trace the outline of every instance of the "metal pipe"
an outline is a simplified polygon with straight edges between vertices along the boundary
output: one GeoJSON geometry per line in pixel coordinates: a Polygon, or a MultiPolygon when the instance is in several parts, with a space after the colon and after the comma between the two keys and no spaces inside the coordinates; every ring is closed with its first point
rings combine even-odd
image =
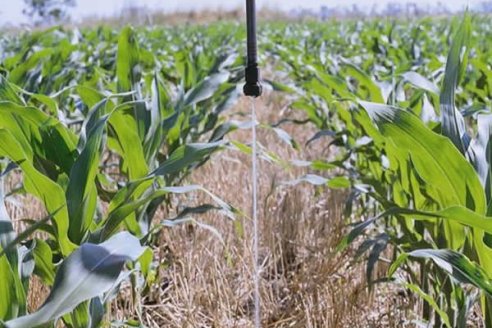
{"type": "Polygon", "coordinates": [[[246,0],[247,26],[247,55],[248,65],[257,65],[257,49],[256,26],[256,9],[255,0],[246,0]]]}
{"type": "Polygon", "coordinates": [[[246,0],[247,35],[247,66],[245,72],[246,83],[243,89],[245,96],[259,97],[263,91],[260,83],[260,74],[257,61],[257,48],[256,25],[256,9],[255,0],[246,0]]]}

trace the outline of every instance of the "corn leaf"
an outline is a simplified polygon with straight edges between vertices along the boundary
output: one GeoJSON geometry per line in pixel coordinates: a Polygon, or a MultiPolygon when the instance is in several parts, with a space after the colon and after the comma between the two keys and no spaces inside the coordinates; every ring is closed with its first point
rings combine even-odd
{"type": "Polygon", "coordinates": [[[51,322],[72,311],[81,303],[102,295],[111,289],[123,270],[124,264],[128,261],[136,261],[146,249],[140,245],[140,240],[126,232],[114,236],[106,242],[97,245],[88,243],[84,244],[64,261],[58,269],[53,287],[50,294],[43,305],[35,313],[5,322],[6,328],[29,328],[51,322]]]}

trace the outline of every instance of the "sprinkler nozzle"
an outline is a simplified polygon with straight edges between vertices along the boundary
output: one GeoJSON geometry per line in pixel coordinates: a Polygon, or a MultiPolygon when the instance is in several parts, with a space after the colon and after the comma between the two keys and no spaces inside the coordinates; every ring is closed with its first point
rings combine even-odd
{"type": "Polygon", "coordinates": [[[245,73],[246,83],[244,86],[243,91],[246,96],[258,97],[261,96],[262,92],[262,87],[260,83],[259,82],[259,77],[260,73],[257,65],[256,64],[254,65],[248,65],[246,68],[245,73]]]}

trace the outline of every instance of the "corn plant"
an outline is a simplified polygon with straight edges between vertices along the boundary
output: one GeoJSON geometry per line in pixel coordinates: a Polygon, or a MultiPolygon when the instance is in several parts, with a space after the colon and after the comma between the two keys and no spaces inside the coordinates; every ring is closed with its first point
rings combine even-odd
{"type": "MultiPolygon", "coordinates": [[[[476,290],[467,288],[466,284],[475,285],[482,293],[481,302],[486,326],[490,328],[490,258],[489,239],[490,169],[488,157],[489,126],[487,76],[489,68],[475,61],[479,75],[468,68],[467,53],[482,50],[471,48],[470,17],[466,15],[461,25],[454,24],[449,34],[453,36],[445,67],[434,59],[424,57],[420,49],[432,43],[440,50],[441,45],[419,32],[427,21],[400,37],[395,31],[395,25],[349,26],[356,31],[333,36],[329,49],[336,49],[330,56],[325,45],[307,45],[323,39],[307,39],[295,53],[281,46],[273,46],[272,53],[283,57],[293,80],[289,89],[300,95],[291,105],[305,111],[307,118],[321,130],[310,140],[310,144],[328,136],[333,138],[329,145],[337,148],[336,159],[314,161],[307,164],[319,172],[337,168],[345,177],[322,177],[311,174],[296,180],[340,188],[340,178],[349,179],[352,190],[345,209],[347,216],[368,218],[353,229],[340,246],[342,250],[357,237],[372,229],[358,249],[357,257],[368,252],[367,277],[371,287],[373,269],[384,250],[392,249],[393,264],[388,277],[425,299],[422,317],[435,326],[464,327],[471,307],[478,299],[476,290]],[[345,36],[349,36],[356,47],[365,47],[372,50],[347,60],[342,56],[351,50],[338,49],[338,45],[346,44],[345,36]],[[460,112],[455,108],[463,103],[464,95],[456,96],[456,90],[461,79],[467,79],[463,92],[474,100],[479,93],[482,105],[465,102],[460,112]],[[295,55],[305,53],[302,47],[319,49],[306,58],[295,55]],[[441,92],[433,81],[442,77],[441,92]],[[469,131],[475,127],[478,133],[473,139],[469,131]],[[400,39],[409,38],[408,43],[400,47],[400,39]],[[383,55],[375,59],[375,52],[383,55]],[[468,117],[469,128],[463,115],[468,117]],[[413,71],[417,67],[422,73],[413,71]]],[[[276,87],[286,92],[287,85],[276,87]]],[[[444,27],[434,23],[433,30],[444,27]]],[[[447,39],[437,37],[445,45],[447,39]]]]}
{"type": "MultiPolygon", "coordinates": [[[[21,193],[29,194],[40,200],[47,212],[45,219],[25,220],[28,228],[16,235],[4,204],[6,194],[1,192],[0,259],[2,282],[0,317],[5,327],[54,326],[60,318],[67,327],[97,327],[104,323],[105,303],[112,298],[122,281],[132,275],[142,275],[147,284],[151,268],[153,237],[169,220],[155,221],[156,212],[171,194],[205,192],[217,205],[183,209],[186,214],[219,208],[232,219],[236,210],[200,186],[182,184],[192,169],[204,163],[212,154],[226,145],[221,139],[228,131],[223,129],[220,114],[236,100],[237,93],[233,83],[235,73],[228,70],[235,61],[234,54],[211,60],[189,80],[190,66],[185,69],[181,84],[172,86],[167,83],[173,78],[162,73],[166,68],[148,51],[139,49],[138,35],[132,28],[124,28],[117,39],[118,47],[108,45],[103,47],[113,53],[113,60],[104,68],[115,72],[100,72],[97,67],[75,64],[83,55],[94,56],[77,41],[83,36],[74,31],[70,42],[59,29],[34,34],[17,49],[11,50],[13,57],[3,58],[4,76],[0,76],[1,145],[0,156],[6,161],[2,167],[2,182],[16,172],[22,172],[22,187],[10,192],[9,198],[21,193]],[[26,303],[29,279],[34,273],[51,291],[50,295],[36,312],[28,314],[26,303]],[[38,232],[43,232],[47,238],[32,237],[38,232]],[[11,66],[12,61],[22,59],[21,65],[11,66]],[[101,208],[105,202],[108,206],[107,211],[101,208]]],[[[100,29],[95,36],[109,33],[104,29],[100,29]]],[[[133,287],[143,289],[135,284],[140,279],[132,279],[133,287]]],[[[187,67],[191,58],[182,60],[187,67]]],[[[114,40],[112,31],[108,37],[114,40]]]]}

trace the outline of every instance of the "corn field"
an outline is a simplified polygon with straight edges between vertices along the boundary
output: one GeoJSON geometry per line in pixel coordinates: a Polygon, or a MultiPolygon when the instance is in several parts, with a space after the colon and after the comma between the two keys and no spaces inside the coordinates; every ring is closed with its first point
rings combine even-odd
{"type": "MultiPolygon", "coordinates": [[[[264,73],[263,86],[270,97],[280,97],[287,105],[274,121],[252,122],[247,115],[229,115],[241,103],[245,61],[244,27],[230,23],[214,23],[207,26],[124,28],[100,27],[82,28],[54,27],[48,30],[0,34],[0,326],[7,328],[55,327],[146,327],[138,308],[123,321],[111,317],[108,304],[121,298],[122,286],[131,286],[125,297],[144,304],[164,283],[160,272],[171,264],[156,258],[161,233],[185,225],[205,229],[224,242],[216,228],[199,220],[205,213],[224,220],[240,238],[246,238],[243,225],[250,224],[250,209],[224,200],[229,193],[241,193],[241,184],[234,190],[211,191],[196,182],[194,174],[205,165],[213,166],[227,151],[252,156],[252,144],[236,138],[234,132],[256,127],[273,135],[293,156],[270,149],[268,144],[259,144],[260,167],[266,163],[286,172],[306,172],[270,187],[288,192],[298,185],[307,185],[320,198],[328,189],[340,193],[345,229],[330,257],[351,250],[352,258],[345,261],[364,262],[366,287],[370,292],[390,284],[421,300],[412,316],[403,320],[398,327],[469,327],[474,314],[479,327],[492,327],[492,142],[492,50],[489,42],[492,32],[489,18],[467,14],[452,18],[429,18],[414,20],[266,23],[259,28],[260,63],[264,73]],[[46,299],[36,310],[28,307],[29,291],[35,279],[50,291],[46,299]],[[12,220],[12,208],[40,204],[44,215],[12,220]],[[292,131],[293,126],[302,128],[311,137],[303,142],[292,131]],[[319,149],[315,156],[304,157],[304,149],[319,149]]],[[[218,255],[228,264],[238,260],[226,252],[218,255]]],[[[308,326],[285,321],[273,327],[308,326]]]]}

